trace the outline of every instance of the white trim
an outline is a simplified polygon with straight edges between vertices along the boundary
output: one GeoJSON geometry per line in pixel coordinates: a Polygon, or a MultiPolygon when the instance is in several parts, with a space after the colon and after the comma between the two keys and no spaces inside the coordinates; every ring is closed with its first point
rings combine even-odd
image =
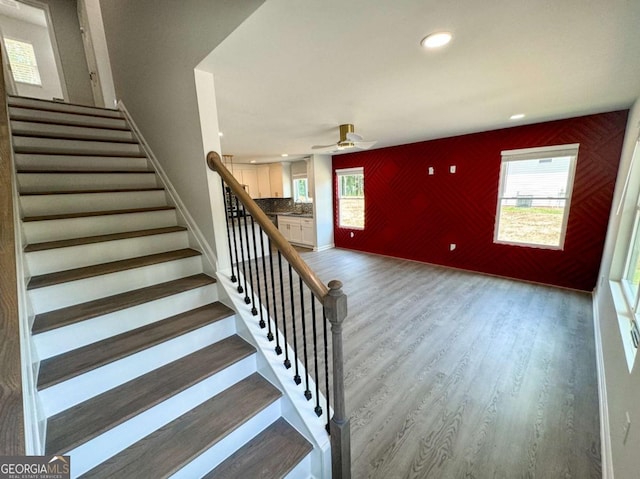
{"type": "Polygon", "coordinates": [[[614,479],[614,474],[611,441],[611,434],[609,420],[608,398],[607,393],[604,357],[600,325],[600,320],[598,312],[598,288],[592,293],[593,322],[595,343],[596,363],[598,387],[600,427],[601,451],[601,470],[603,479],[614,479]]]}
{"type": "Polygon", "coordinates": [[[337,169],[335,170],[335,174],[338,176],[352,175],[357,174],[364,174],[364,167],[353,167],[355,168],[337,169]]]}
{"type": "Polygon", "coordinates": [[[211,268],[210,274],[217,270],[217,258],[213,250],[202,232],[182,201],[173,185],[148,144],[142,135],[121,99],[118,103],[118,109],[122,111],[134,134],[137,138],[143,151],[144,151],[171,199],[193,235],[200,249],[211,268]]]}
{"type": "Polygon", "coordinates": [[[580,143],[575,143],[573,144],[567,144],[541,147],[525,148],[521,149],[505,150],[501,151],[502,158],[515,156],[521,159],[538,159],[547,157],[564,156],[577,156],[580,143]],[[531,154],[531,158],[527,157],[531,154]]]}

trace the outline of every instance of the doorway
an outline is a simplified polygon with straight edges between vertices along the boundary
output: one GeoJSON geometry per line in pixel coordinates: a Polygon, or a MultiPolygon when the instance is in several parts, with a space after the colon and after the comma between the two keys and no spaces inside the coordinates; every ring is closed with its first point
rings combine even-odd
{"type": "Polygon", "coordinates": [[[7,66],[11,78],[8,87],[9,93],[23,96],[50,100],[65,101],[68,97],[48,5],[32,0],[0,0],[0,36],[3,58],[8,61],[7,66]]]}

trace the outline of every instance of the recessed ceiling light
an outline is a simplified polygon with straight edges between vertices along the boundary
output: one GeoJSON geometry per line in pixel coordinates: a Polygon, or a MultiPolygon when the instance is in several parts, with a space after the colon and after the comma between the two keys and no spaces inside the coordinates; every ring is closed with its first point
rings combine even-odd
{"type": "Polygon", "coordinates": [[[517,113],[519,114],[515,114],[511,116],[510,115],[510,120],[517,120],[521,119],[525,117],[525,114],[521,113],[517,113]]]}
{"type": "Polygon", "coordinates": [[[290,156],[286,153],[283,153],[282,155],[281,153],[281,157],[284,157],[282,158],[287,157],[290,156]]]}
{"type": "Polygon", "coordinates": [[[436,32],[426,36],[426,37],[422,39],[421,44],[424,48],[432,49],[437,48],[444,46],[450,42],[452,38],[452,34],[449,32],[436,32]]]}
{"type": "Polygon", "coordinates": [[[250,163],[255,164],[256,162],[256,160],[250,160],[250,163]]]}
{"type": "Polygon", "coordinates": [[[219,137],[223,137],[224,136],[223,132],[219,131],[218,133],[219,137]]]}

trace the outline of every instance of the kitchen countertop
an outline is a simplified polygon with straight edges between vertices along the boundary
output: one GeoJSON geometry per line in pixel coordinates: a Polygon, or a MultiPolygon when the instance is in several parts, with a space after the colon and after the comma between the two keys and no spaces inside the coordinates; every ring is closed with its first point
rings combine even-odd
{"type": "Polygon", "coordinates": [[[305,213],[285,212],[278,212],[276,213],[272,213],[279,216],[287,216],[305,218],[313,218],[313,214],[309,213],[305,213]]]}

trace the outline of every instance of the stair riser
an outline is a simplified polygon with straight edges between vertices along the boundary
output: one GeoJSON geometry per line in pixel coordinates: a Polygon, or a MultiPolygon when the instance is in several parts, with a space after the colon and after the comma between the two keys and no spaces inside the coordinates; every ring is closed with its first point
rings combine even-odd
{"type": "MultiPolygon", "coordinates": [[[[135,354],[45,389],[39,392],[41,398],[43,402],[46,416],[49,417],[77,404],[133,379],[221,340],[235,333],[235,319],[231,317],[214,323],[135,354]]],[[[255,371],[255,358],[251,363],[253,368],[251,372],[255,371]]]]}
{"type": "Polygon", "coordinates": [[[308,479],[315,476],[311,475],[312,466],[311,463],[311,453],[310,453],[300,461],[293,470],[291,470],[283,479],[308,479]]]}
{"type": "Polygon", "coordinates": [[[85,141],[41,138],[14,136],[13,139],[14,148],[17,153],[35,153],[58,154],[104,155],[127,156],[142,156],[142,150],[138,144],[102,142],[98,141],[85,141]]]}
{"type": "Polygon", "coordinates": [[[98,190],[108,190],[122,188],[152,188],[158,186],[156,175],[151,173],[61,173],[18,173],[18,186],[20,193],[46,192],[53,191],[98,190]]]}
{"type": "Polygon", "coordinates": [[[34,313],[38,314],[116,294],[192,275],[202,273],[202,259],[198,256],[177,260],[94,277],[76,281],[72,281],[51,286],[39,288],[28,291],[34,313]]]}
{"type": "Polygon", "coordinates": [[[101,340],[162,320],[205,305],[218,300],[218,289],[214,283],[206,286],[194,289],[111,313],[34,335],[33,340],[41,360],[46,359],[101,340]]]}
{"type": "Polygon", "coordinates": [[[108,215],[97,217],[75,218],[70,219],[37,221],[23,223],[23,230],[28,244],[108,234],[147,229],[158,228],[178,225],[175,210],[149,212],[108,215]]]}
{"type": "Polygon", "coordinates": [[[8,102],[11,107],[23,107],[47,110],[62,112],[76,113],[108,117],[121,118],[123,117],[122,112],[115,110],[108,110],[85,106],[62,103],[40,101],[36,99],[26,98],[10,97],[8,102]]]}
{"type": "Polygon", "coordinates": [[[189,248],[187,231],[181,231],[172,233],[134,238],[62,248],[26,253],[27,266],[31,276],[44,274],[130,258],[181,249],[189,248]]]}
{"type": "Polygon", "coordinates": [[[109,118],[96,116],[47,111],[16,107],[9,107],[9,115],[12,120],[47,122],[71,125],[87,126],[103,128],[126,129],[127,125],[125,119],[109,118]]]}
{"type": "Polygon", "coordinates": [[[192,479],[196,477],[202,477],[216,467],[232,454],[275,421],[281,416],[281,400],[277,400],[261,411],[199,456],[174,474],[168,477],[172,479],[192,479]]]}
{"type": "MultiPolygon", "coordinates": [[[[250,375],[255,371],[255,355],[238,362],[186,390],[88,442],[74,449],[68,453],[72,456],[73,470],[74,474],[81,474],[107,459],[208,399],[250,375]]],[[[266,414],[274,414],[268,410],[266,414]]]]}
{"type": "Polygon", "coordinates": [[[167,202],[166,193],[162,190],[156,191],[144,191],[122,192],[68,194],[21,196],[20,201],[23,216],[25,217],[84,212],[117,210],[130,208],[134,206],[140,208],[166,206],[167,202]]]}
{"type": "Polygon", "coordinates": [[[18,169],[73,170],[125,170],[129,171],[134,170],[149,170],[148,160],[144,158],[120,157],[78,156],[25,154],[15,154],[15,161],[18,169]]]}
{"type": "Polygon", "coordinates": [[[117,130],[101,128],[90,128],[82,126],[73,126],[31,122],[27,121],[11,120],[11,126],[12,134],[16,135],[37,136],[41,137],[74,139],[125,142],[134,140],[134,136],[130,131],[124,130],[117,130]]]}

